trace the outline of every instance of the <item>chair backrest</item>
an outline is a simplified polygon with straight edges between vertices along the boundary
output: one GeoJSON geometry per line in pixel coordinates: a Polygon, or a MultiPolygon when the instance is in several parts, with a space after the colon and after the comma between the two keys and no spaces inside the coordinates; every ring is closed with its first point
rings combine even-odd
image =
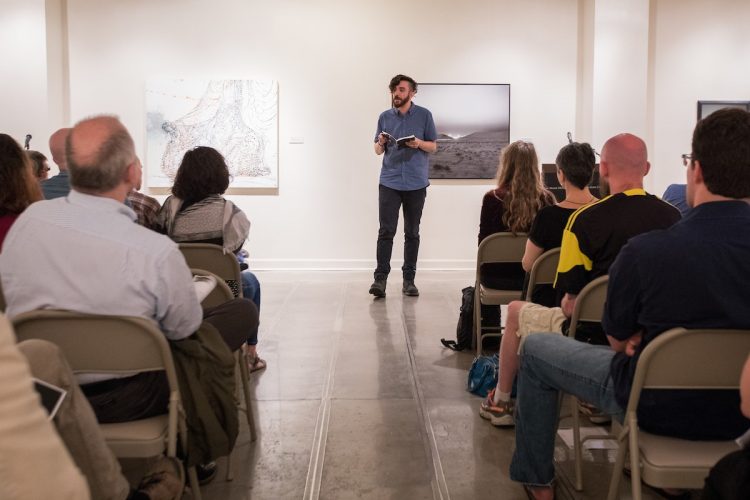
{"type": "Polygon", "coordinates": [[[217,306],[235,298],[233,293],[225,281],[215,274],[205,269],[191,268],[191,271],[194,276],[213,276],[216,280],[216,285],[212,291],[204,299],[201,303],[202,308],[207,308],[217,306]]]}
{"type": "Polygon", "coordinates": [[[476,278],[478,284],[480,280],[481,265],[492,263],[521,263],[525,250],[527,235],[526,233],[519,233],[515,234],[507,232],[502,232],[493,234],[485,238],[480,244],[477,251],[476,278]]]}
{"type": "Polygon", "coordinates": [[[750,330],[695,329],[674,328],[659,335],[646,346],[639,357],[628,404],[628,413],[636,411],[642,389],[738,389],[740,374],[750,352],[750,330]]]}
{"type": "Polygon", "coordinates": [[[528,287],[526,292],[525,301],[530,301],[535,287],[542,285],[550,285],[554,284],[560,255],[560,248],[558,247],[545,252],[535,260],[529,273],[528,287]]]}
{"type": "Polygon", "coordinates": [[[177,391],[177,379],[169,345],[164,335],[153,321],[138,317],[94,315],[60,310],[37,310],[18,315],[12,321],[19,342],[33,338],[47,340],[59,346],[74,372],[79,373],[98,373],[129,374],[146,371],[165,370],[171,389],[177,391]]]}
{"type": "Polygon", "coordinates": [[[603,314],[606,299],[608,283],[608,276],[604,275],[593,280],[586,285],[577,296],[576,303],[571,318],[568,334],[571,338],[575,338],[576,330],[580,322],[601,322],[603,314]]]}
{"type": "Polygon", "coordinates": [[[230,252],[225,252],[223,247],[214,244],[202,243],[180,243],[179,247],[187,263],[188,267],[208,270],[218,276],[228,284],[235,297],[242,297],[241,278],[239,263],[235,255],[230,252]]]}

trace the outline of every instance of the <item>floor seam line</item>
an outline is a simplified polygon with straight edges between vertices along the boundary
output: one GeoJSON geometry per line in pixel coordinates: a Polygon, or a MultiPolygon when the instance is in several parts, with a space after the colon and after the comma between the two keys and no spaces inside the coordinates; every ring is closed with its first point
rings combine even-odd
{"type": "Polygon", "coordinates": [[[343,327],[343,316],[348,284],[344,284],[341,289],[339,303],[334,322],[334,333],[328,371],[322,393],[313,441],[303,497],[304,500],[319,500],[323,468],[330,416],[335,370],[343,327]]]}
{"type": "Polygon", "coordinates": [[[418,414],[422,423],[420,430],[428,457],[432,465],[433,482],[433,498],[436,500],[449,500],[450,496],[435,437],[433,428],[429,414],[426,407],[422,389],[417,370],[416,359],[412,343],[410,338],[405,315],[402,307],[401,314],[402,331],[404,333],[410,370],[409,371],[418,414]]]}

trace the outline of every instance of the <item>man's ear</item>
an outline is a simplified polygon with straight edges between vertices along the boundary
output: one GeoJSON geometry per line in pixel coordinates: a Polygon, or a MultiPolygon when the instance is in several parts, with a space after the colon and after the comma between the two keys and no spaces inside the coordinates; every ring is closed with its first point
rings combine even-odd
{"type": "Polygon", "coordinates": [[[650,162],[647,161],[645,167],[644,173],[643,176],[645,177],[650,171],[650,162]]]}
{"type": "Polygon", "coordinates": [[[704,184],[704,180],[702,171],[702,167],[699,160],[694,160],[692,166],[688,166],[688,175],[692,176],[692,178],[694,185],[704,184]]]}
{"type": "Polygon", "coordinates": [[[129,164],[125,172],[123,181],[130,185],[134,187],[139,185],[140,181],[141,170],[137,160],[136,160],[129,164]]]}
{"type": "Polygon", "coordinates": [[[608,178],[609,174],[608,164],[605,162],[600,160],[599,167],[599,171],[600,177],[604,178],[608,178]]]}

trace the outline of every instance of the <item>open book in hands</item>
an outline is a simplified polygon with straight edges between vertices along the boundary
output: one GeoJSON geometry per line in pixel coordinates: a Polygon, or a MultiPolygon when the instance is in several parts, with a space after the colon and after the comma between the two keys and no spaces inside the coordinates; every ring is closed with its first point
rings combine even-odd
{"type": "Polygon", "coordinates": [[[387,137],[389,144],[392,140],[397,143],[398,147],[403,147],[408,142],[417,138],[414,134],[406,136],[400,138],[396,138],[383,130],[382,134],[387,137]]]}

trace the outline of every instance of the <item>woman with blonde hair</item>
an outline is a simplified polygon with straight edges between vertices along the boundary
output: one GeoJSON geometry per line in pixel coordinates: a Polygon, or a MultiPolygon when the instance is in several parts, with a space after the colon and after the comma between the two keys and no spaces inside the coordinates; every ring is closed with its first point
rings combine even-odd
{"type": "MultiPolygon", "coordinates": [[[[501,151],[497,178],[498,184],[496,188],[486,193],[483,198],[478,239],[479,243],[490,235],[500,232],[524,233],[529,231],[537,213],[542,208],[555,203],[554,196],[543,186],[540,175],[538,158],[533,144],[525,141],[515,141],[501,151]]],[[[484,265],[481,271],[482,284],[490,288],[514,290],[522,288],[525,273],[520,264],[497,263],[484,265]]]]}
{"type": "Polygon", "coordinates": [[[11,226],[22,212],[32,203],[43,199],[39,185],[33,174],[30,160],[25,152],[17,142],[10,136],[6,134],[0,134],[0,186],[3,186],[0,190],[0,251],[2,251],[2,244],[11,226]]]}

